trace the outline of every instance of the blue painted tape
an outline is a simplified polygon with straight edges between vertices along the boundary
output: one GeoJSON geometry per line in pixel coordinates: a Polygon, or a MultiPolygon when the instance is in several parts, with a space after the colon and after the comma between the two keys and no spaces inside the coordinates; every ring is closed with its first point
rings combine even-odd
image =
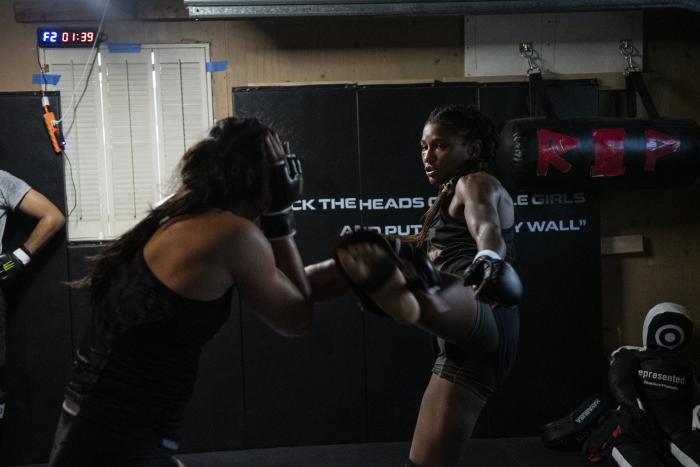
{"type": "Polygon", "coordinates": [[[227,59],[222,61],[216,61],[206,62],[205,67],[207,72],[218,72],[225,71],[227,68],[228,63],[227,59]]]}
{"type": "Polygon", "coordinates": [[[109,53],[140,53],[142,45],[139,43],[107,43],[109,53]]]}
{"type": "Polygon", "coordinates": [[[45,74],[37,73],[32,75],[32,84],[48,84],[55,85],[59,82],[61,75],[55,74],[45,74]]]}

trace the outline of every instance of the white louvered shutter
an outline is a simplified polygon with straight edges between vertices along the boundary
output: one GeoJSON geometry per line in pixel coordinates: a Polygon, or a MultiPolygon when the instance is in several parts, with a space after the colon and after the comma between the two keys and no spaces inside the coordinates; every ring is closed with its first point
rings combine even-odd
{"type": "Polygon", "coordinates": [[[108,181],[111,218],[110,237],[119,236],[144,217],[151,205],[157,200],[156,191],[157,180],[156,165],[157,150],[155,137],[156,127],[153,97],[151,54],[149,50],[138,53],[104,53],[102,62],[103,90],[106,104],[104,108],[105,133],[109,164],[108,181]]]}
{"type": "Polygon", "coordinates": [[[163,182],[161,194],[165,195],[169,193],[177,164],[186,149],[204,137],[208,128],[212,125],[212,113],[210,99],[211,93],[208,76],[205,69],[208,52],[208,48],[198,47],[189,48],[154,48],[158,119],[161,138],[161,178],[163,182]]]}

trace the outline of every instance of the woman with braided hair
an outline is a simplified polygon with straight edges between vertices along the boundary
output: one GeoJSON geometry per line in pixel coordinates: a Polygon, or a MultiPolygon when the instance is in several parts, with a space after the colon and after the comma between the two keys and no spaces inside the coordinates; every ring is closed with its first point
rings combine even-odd
{"type": "MultiPolygon", "coordinates": [[[[517,347],[519,320],[516,304],[522,291],[518,276],[509,263],[513,259],[514,211],[512,199],[496,177],[489,173],[496,146],[496,133],[492,122],[477,109],[458,105],[435,108],[425,123],[420,144],[422,162],[429,182],[439,187],[439,197],[424,216],[421,232],[399,244],[367,232],[352,234],[341,240],[336,250],[334,264],[326,264],[327,270],[337,267],[366,307],[373,305],[399,322],[415,325],[435,336],[437,355],[430,381],[423,396],[411,446],[409,466],[440,467],[455,465],[486,401],[503,380],[511,368],[517,347]]],[[[312,286],[317,282],[316,274],[310,274],[312,286]]],[[[321,265],[306,267],[319,269],[321,265]]]]}

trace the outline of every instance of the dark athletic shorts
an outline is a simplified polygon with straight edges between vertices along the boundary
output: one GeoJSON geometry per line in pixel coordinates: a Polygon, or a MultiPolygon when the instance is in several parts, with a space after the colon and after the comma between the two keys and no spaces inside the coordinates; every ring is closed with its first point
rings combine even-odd
{"type": "Polygon", "coordinates": [[[485,400],[490,396],[506,377],[513,365],[517,351],[519,328],[519,317],[517,307],[493,307],[477,301],[477,314],[475,328],[466,345],[460,347],[441,338],[434,338],[434,345],[437,356],[432,371],[440,377],[459,385],[466,387],[485,400]]]}

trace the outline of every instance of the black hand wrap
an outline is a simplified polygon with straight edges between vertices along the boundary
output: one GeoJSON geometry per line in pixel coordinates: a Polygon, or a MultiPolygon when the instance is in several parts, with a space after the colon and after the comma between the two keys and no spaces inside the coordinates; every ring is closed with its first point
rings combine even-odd
{"type": "Polygon", "coordinates": [[[296,228],[294,216],[291,207],[289,207],[282,211],[262,215],[260,220],[261,228],[268,239],[272,241],[279,240],[291,237],[296,234],[296,228]]]}
{"type": "Polygon", "coordinates": [[[269,240],[278,240],[292,237],[296,232],[295,223],[291,205],[303,191],[303,181],[301,163],[295,155],[289,154],[282,159],[271,165],[269,175],[269,188],[270,198],[268,211],[261,215],[261,228],[269,240]]]}
{"type": "Polygon", "coordinates": [[[466,270],[464,274],[464,285],[476,286],[475,294],[477,299],[482,302],[490,304],[497,304],[507,306],[516,305],[519,301],[522,295],[523,289],[519,276],[513,267],[506,261],[486,255],[479,255],[466,270]]]}

